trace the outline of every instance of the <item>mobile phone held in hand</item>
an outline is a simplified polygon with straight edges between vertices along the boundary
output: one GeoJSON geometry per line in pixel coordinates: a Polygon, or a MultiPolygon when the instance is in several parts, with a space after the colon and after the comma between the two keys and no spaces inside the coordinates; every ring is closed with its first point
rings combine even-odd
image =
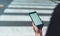
{"type": "Polygon", "coordinates": [[[40,28],[44,25],[43,24],[39,16],[35,10],[34,12],[30,12],[29,15],[34,23],[34,25],[35,25],[39,28],[40,28]]]}

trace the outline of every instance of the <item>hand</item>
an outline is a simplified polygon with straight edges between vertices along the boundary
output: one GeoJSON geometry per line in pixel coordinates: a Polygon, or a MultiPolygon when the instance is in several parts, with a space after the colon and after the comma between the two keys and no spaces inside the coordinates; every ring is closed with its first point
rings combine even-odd
{"type": "Polygon", "coordinates": [[[38,29],[34,24],[32,21],[32,23],[33,29],[35,33],[39,33],[42,32],[42,28],[38,29]]]}
{"type": "Polygon", "coordinates": [[[39,29],[35,26],[33,22],[32,23],[33,29],[35,33],[36,36],[42,36],[42,27],[39,29]]]}

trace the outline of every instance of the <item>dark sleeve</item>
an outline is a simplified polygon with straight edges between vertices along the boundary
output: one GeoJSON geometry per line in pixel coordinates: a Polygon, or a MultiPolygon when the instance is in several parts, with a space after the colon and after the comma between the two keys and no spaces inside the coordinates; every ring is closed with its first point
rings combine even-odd
{"type": "Polygon", "coordinates": [[[58,4],[56,8],[55,8],[51,18],[50,24],[49,25],[45,36],[60,36],[60,3],[59,6],[58,4]]]}

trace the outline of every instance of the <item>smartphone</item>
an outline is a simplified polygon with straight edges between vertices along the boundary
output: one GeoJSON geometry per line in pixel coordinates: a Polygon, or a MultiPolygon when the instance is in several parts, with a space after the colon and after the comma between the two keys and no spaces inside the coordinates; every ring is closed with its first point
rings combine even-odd
{"type": "Polygon", "coordinates": [[[34,25],[35,25],[39,28],[43,26],[43,24],[39,16],[35,10],[34,12],[30,12],[29,15],[34,23],[34,25]]]}

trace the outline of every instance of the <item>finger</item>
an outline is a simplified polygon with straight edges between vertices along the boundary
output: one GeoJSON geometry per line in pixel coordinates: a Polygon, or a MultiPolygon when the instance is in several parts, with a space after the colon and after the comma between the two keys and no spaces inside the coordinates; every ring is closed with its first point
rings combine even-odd
{"type": "Polygon", "coordinates": [[[32,26],[34,31],[36,32],[35,29],[34,23],[32,21],[32,26]]]}
{"type": "Polygon", "coordinates": [[[34,24],[32,21],[32,26],[35,28],[37,28],[34,24]]]}
{"type": "Polygon", "coordinates": [[[33,28],[35,26],[33,22],[32,23],[33,28]]]}
{"type": "Polygon", "coordinates": [[[32,23],[33,29],[35,29],[35,26],[33,22],[32,23]]]}
{"type": "Polygon", "coordinates": [[[39,29],[34,25],[33,21],[32,24],[34,31],[37,31],[39,29]]]}

